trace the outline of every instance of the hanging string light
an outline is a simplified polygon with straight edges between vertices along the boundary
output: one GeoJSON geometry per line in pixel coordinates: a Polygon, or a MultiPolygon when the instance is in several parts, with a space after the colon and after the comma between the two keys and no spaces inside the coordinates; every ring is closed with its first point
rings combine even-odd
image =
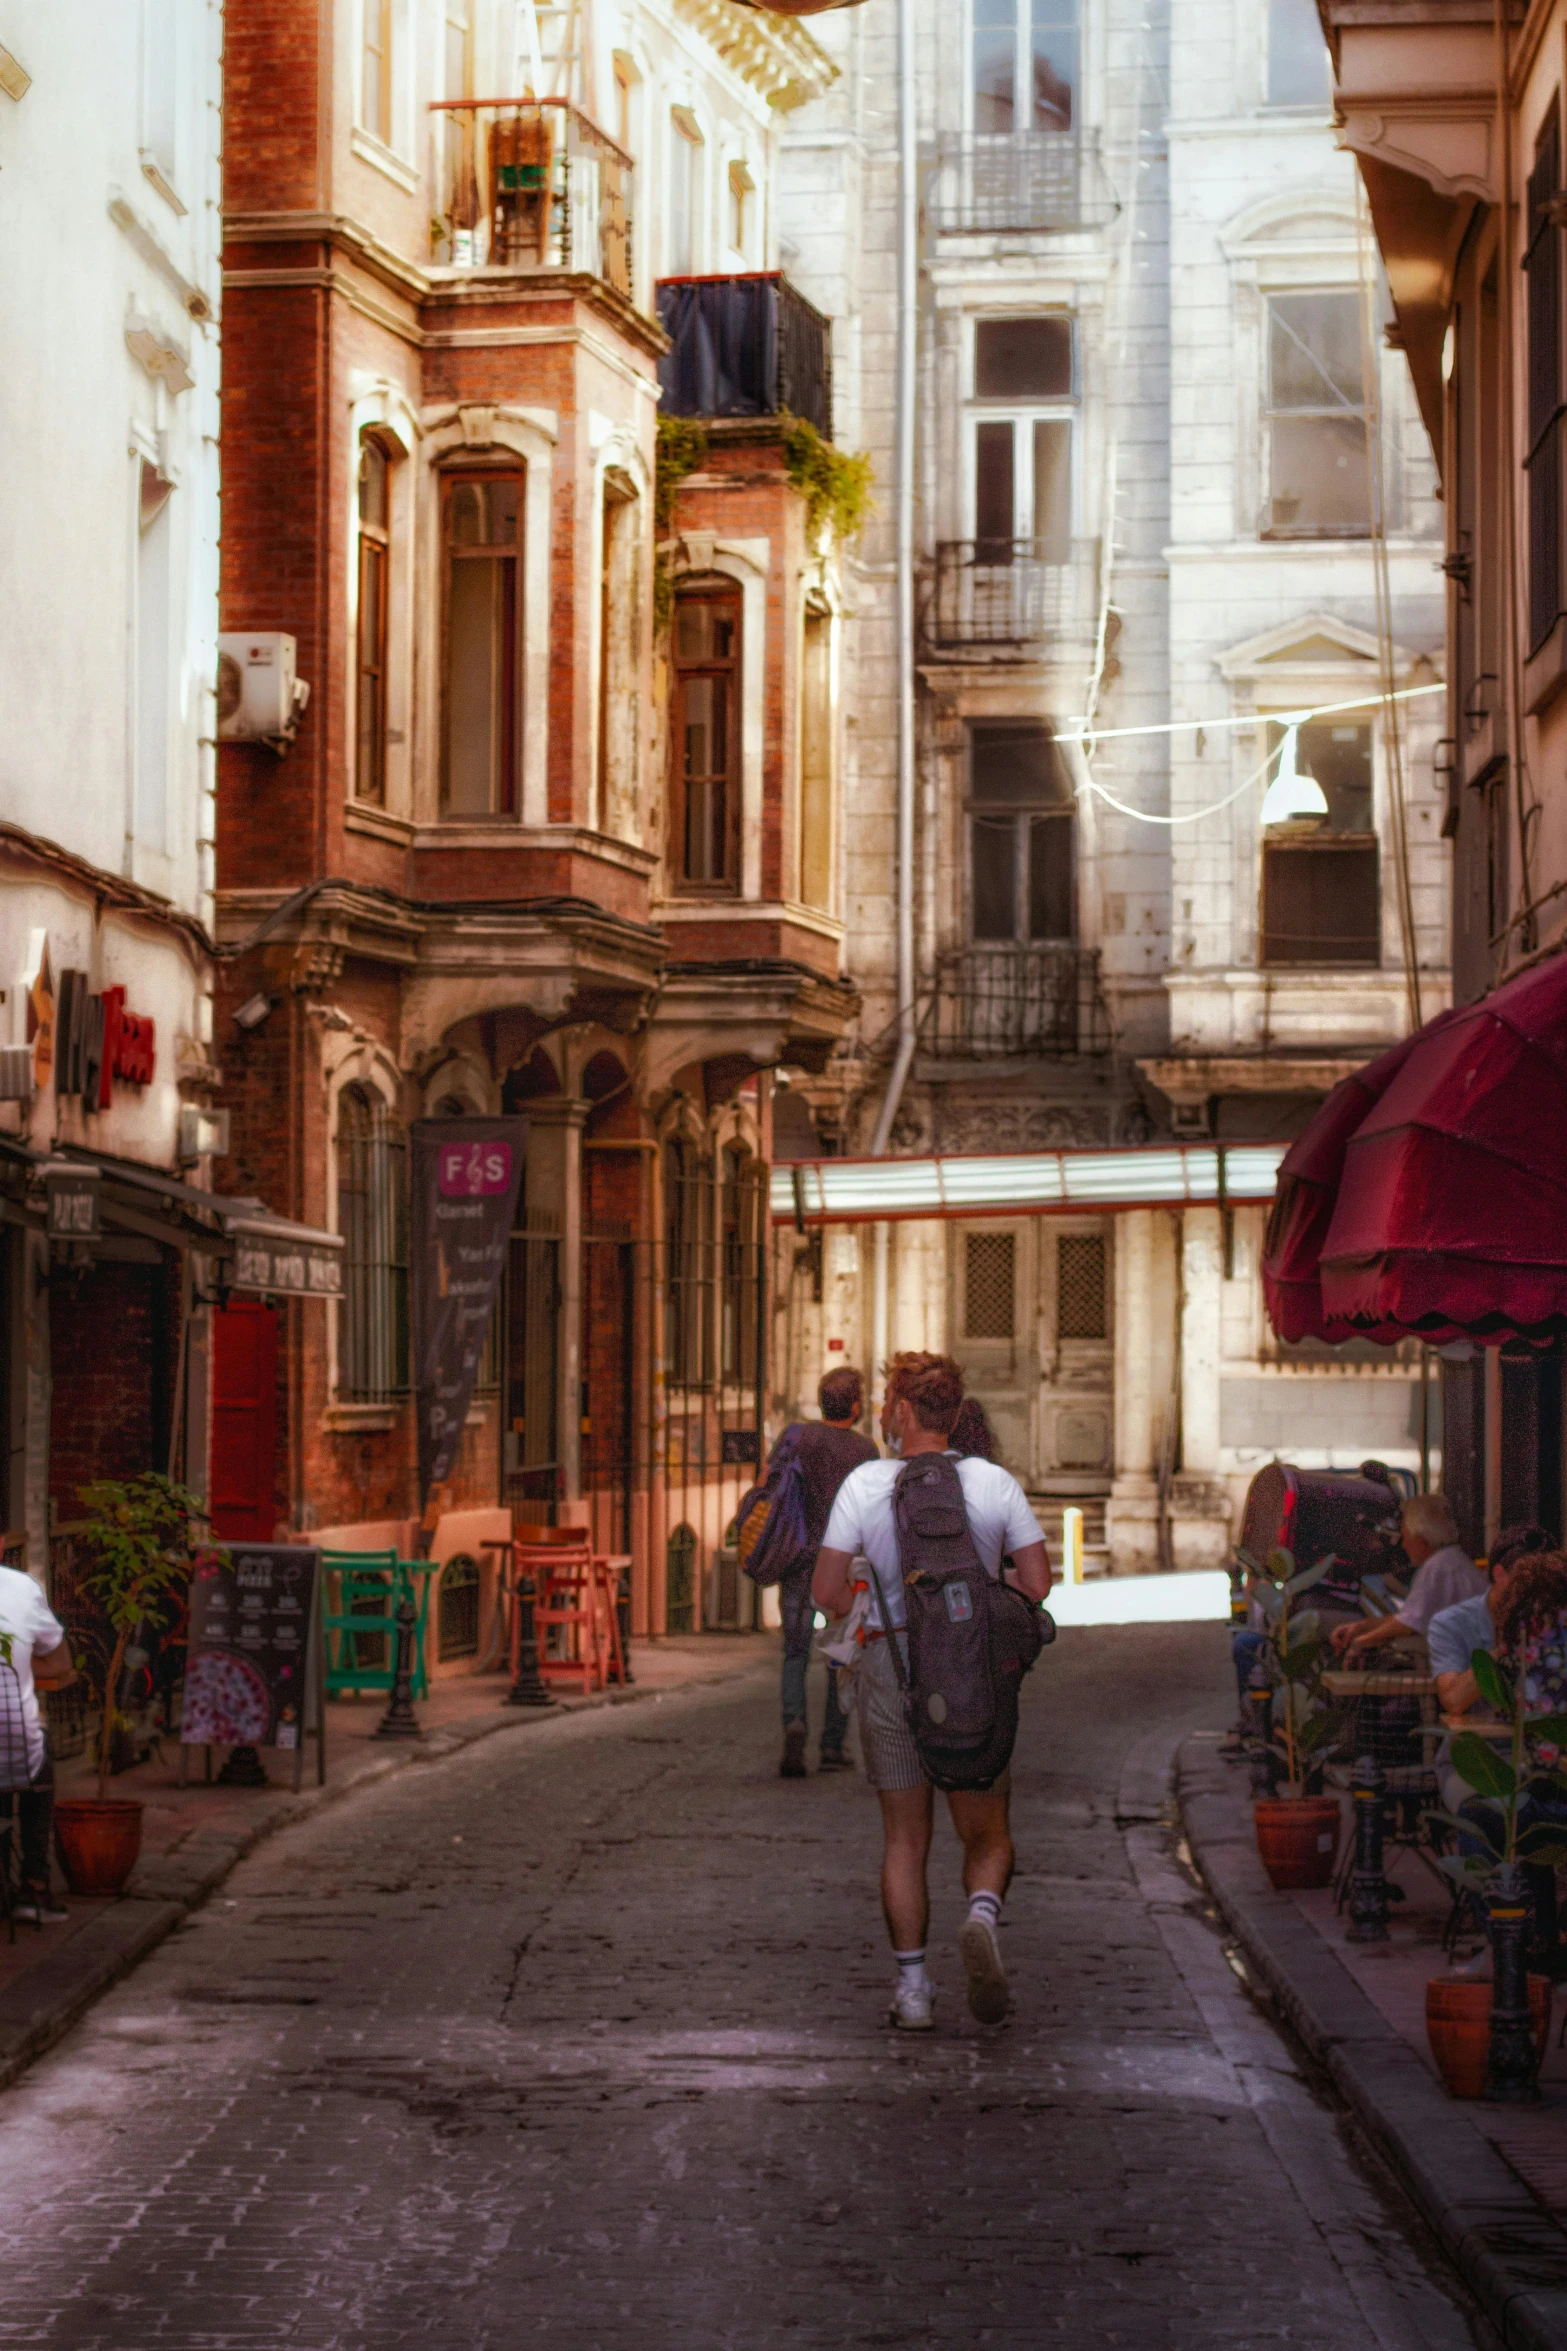
{"type": "Polygon", "coordinates": [[[1268,829],[1308,820],[1324,819],[1329,812],[1327,799],[1320,785],[1309,769],[1299,763],[1299,726],[1292,723],[1287,727],[1280,747],[1278,769],[1264,796],[1260,813],[1261,827],[1268,829]]]}

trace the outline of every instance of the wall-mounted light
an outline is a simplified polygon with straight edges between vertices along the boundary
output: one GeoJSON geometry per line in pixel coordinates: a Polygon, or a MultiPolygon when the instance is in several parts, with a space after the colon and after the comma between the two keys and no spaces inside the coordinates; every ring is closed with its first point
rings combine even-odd
{"type": "Polygon", "coordinates": [[[256,1030],[265,1022],[273,1008],[273,1000],[263,991],[258,991],[249,997],[232,1015],[235,1025],[246,1033],[256,1030]]]}

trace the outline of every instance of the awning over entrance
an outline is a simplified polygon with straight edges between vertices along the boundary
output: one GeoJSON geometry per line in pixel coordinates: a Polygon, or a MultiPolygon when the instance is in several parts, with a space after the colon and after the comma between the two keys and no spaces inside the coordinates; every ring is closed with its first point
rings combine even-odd
{"type": "Polygon", "coordinates": [[[1272,1198],[1284,1146],[1192,1144],[952,1157],[817,1160],[774,1165],[770,1209],[774,1223],[873,1222],[896,1219],[1126,1210],[1146,1207],[1251,1203],[1272,1198]]]}
{"type": "MultiPolygon", "coordinates": [[[[1567,1328],[1567,955],[1513,979],[1479,1003],[1443,1015],[1362,1076],[1386,1078],[1360,1122],[1345,1136],[1347,1090],[1339,1088],[1289,1155],[1280,1183],[1330,1178],[1335,1148],[1343,1168],[1320,1245],[1321,1336],[1419,1336],[1431,1340],[1546,1336],[1567,1328]]],[[[1282,1317],[1309,1303],[1312,1224],[1304,1189],[1298,1215],[1281,1190],[1265,1272],[1270,1316],[1282,1337],[1297,1335],[1282,1317]]]]}
{"type": "Polygon", "coordinates": [[[88,1241],[105,1226],[208,1257],[211,1277],[218,1289],[255,1295],[337,1296],[341,1289],[342,1238],[273,1214],[259,1199],[208,1192],[151,1168],[68,1145],[38,1169],[46,1178],[53,1238],[88,1241]]]}

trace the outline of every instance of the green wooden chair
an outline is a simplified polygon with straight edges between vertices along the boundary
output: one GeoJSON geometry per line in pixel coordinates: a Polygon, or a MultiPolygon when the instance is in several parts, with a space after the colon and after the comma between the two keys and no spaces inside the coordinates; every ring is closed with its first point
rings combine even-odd
{"type": "Polygon", "coordinates": [[[401,1561],[395,1550],[360,1553],[324,1551],[323,1576],[327,1594],[323,1617],[327,1697],[391,1691],[395,1665],[395,1613],[405,1595],[414,1601],[416,1611],[413,1695],[420,1700],[428,1694],[426,1647],[429,1590],[435,1571],[431,1563],[401,1561]]]}

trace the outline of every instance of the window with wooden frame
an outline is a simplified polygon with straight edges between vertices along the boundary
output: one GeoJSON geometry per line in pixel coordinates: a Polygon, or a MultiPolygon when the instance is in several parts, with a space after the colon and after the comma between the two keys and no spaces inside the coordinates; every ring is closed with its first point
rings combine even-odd
{"type": "Polygon", "coordinates": [[[345,1088],[338,1101],[336,1155],[338,1229],[344,1240],[343,1292],[338,1306],[337,1393],[340,1401],[385,1402],[403,1394],[408,1387],[408,1224],[405,1138],[390,1107],[371,1087],[356,1085],[345,1088]]]}
{"type": "MultiPolygon", "coordinates": [[[[1376,967],[1381,956],[1379,843],[1374,829],[1373,730],[1370,725],[1322,721],[1300,725],[1298,769],[1315,777],[1328,802],[1328,816],[1317,822],[1273,828],[1263,837],[1261,959],[1263,968],[1345,966],[1376,967]]],[[[1269,726],[1270,749],[1277,751],[1283,729],[1275,722],[1269,726]]]]}
{"type": "Polygon", "coordinates": [[[522,535],[526,476],[518,471],[448,471],[441,481],[443,564],[443,696],[441,813],[449,821],[516,816],[521,728],[522,535]]]}
{"type": "Polygon", "coordinates": [[[386,800],[388,632],[391,542],[391,452],[372,432],[361,437],[358,490],[358,540],[356,654],[356,740],[353,791],[357,800],[384,807],[386,800]]]}
{"type": "Polygon", "coordinates": [[[742,604],[740,588],[725,579],[683,583],[676,590],[673,620],[674,682],[672,720],[670,868],[677,888],[708,893],[737,891],[739,884],[740,818],[740,711],[742,604]]]}
{"type": "Polygon", "coordinates": [[[972,0],[971,98],[973,131],[989,137],[1029,131],[1063,133],[1072,130],[1079,71],[1079,14],[1077,0],[972,0]]]}
{"type": "Polygon", "coordinates": [[[977,943],[1070,941],[1075,935],[1075,803],[1048,726],[1032,721],[973,722],[970,729],[969,792],[970,936],[977,943]]]}
{"type": "Polygon", "coordinates": [[[1263,535],[1270,537],[1358,537],[1371,531],[1371,489],[1362,347],[1362,301],[1358,289],[1274,294],[1268,298],[1267,409],[1269,493],[1263,535]]]}
{"type": "Polygon", "coordinates": [[[1554,215],[1561,184],[1561,137],[1558,98],[1553,98],[1537,143],[1527,189],[1525,274],[1527,327],[1528,441],[1525,465],[1528,481],[1529,591],[1528,652],[1536,652],[1550,635],[1563,608],[1563,466],[1561,446],[1563,399],[1561,268],[1561,230],[1554,215]]]}
{"type": "Polygon", "coordinates": [[[361,0],[362,11],[361,102],[360,118],[362,126],[385,145],[391,144],[392,120],[392,68],[393,0],[361,0]]]}

